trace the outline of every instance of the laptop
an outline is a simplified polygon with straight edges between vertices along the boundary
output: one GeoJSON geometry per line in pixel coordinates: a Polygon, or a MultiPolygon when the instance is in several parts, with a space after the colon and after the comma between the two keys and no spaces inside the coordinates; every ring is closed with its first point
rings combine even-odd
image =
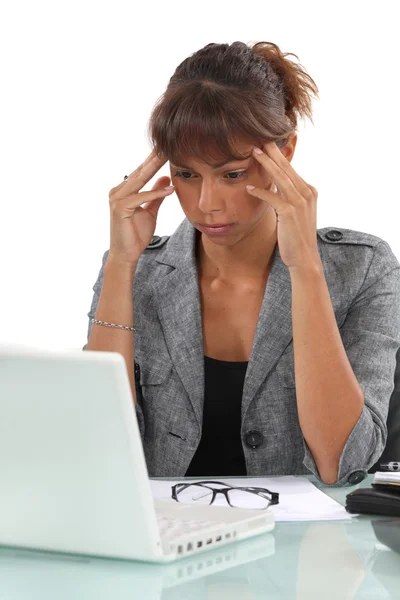
{"type": "Polygon", "coordinates": [[[0,344],[0,545],[49,551],[163,563],[271,531],[274,527],[273,511],[218,506],[185,504],[179,502],[153,499],[125,361],[121,354],[112,352],[83,351],[79,349],[50,350],[0,344]]]}

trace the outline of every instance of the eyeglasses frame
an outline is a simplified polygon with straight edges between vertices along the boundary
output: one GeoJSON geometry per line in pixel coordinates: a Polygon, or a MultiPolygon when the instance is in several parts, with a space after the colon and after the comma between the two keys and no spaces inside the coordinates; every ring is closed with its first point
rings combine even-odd
{"type": "Polygon", "coordinates": [[[191,481],[193,482],[178,483],[170,487],[172,490],[171,498],[178,502],[178,494],[188,487],[194,485],[208,489],[214,494],[209,505],[212,505],[218,493],[222,493],[224,495],[228,505],[234,508],[229,501],[228,492],[231,490],[240,490],[250,492],[265,498],[264,493],[268,493],[270,497],[266,499],[270,501],[264,510],[265,510],[271,506],[279,503],[279,493],[272,492],[266,488],[254,487],[227,486],[226,484],[216,481],[191,481]],[[212,488],[207,484],[222,485],[226,487],[220,489],[212,488]],[[181,486],[181,489],[177,489],[181,486]]]}

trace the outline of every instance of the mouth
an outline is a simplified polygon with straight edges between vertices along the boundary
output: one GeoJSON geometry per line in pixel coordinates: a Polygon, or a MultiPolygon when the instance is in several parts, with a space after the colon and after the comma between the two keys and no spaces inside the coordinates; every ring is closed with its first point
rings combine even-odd
{"type": "Polygon", "coordinates": [[[210,226],[206,225],[198,224],[197,227],[200,231],[205,232],[203,233],[214,235],[223,234],[227,232],[234,227],[235,223],[232,223],[228,224],[223,224],[210,226]]]}
{"type": "Polygon", "coordinates": [[[216,227],[217,228],[221,227],[225,227],[229,225],[232,225],[232,223],[223,224],[219,224],[211,225],[199,223],[199,226],[208,228],[212,228],[216,227]]]}

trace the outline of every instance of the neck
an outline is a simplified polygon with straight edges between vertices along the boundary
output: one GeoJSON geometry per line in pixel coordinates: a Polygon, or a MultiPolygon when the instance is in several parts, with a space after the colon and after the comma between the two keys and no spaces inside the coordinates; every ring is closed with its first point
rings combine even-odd
{"type": "Polygon", "coordinates": [[[205,234],[197,233],[197,260],[199,275],[204,279],[225,281],[230,282],[248,280],[264,280],[268,277],[277,240],[276,220],[272,227],[255,230],[231,246],[220,246],[209,240],[205,234]]]}

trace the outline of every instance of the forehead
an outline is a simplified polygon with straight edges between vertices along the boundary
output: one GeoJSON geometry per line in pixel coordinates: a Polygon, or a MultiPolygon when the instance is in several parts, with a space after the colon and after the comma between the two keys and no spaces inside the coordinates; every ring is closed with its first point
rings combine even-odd
{"type": "Polygon", "coordinates": [[[235,147],[237,154],[241,158],[230,156],[222,157],[218,160],[211,162],[199,159],[199,157],[193,156],[181,156],[177,162],[170,161],[173,165],[189,169],[203,166],[215,170],[223,167],[231,163],[236,162],[244,161],[252,157],[252,149],[254,145],[246,143],[248,144],[236,144],[235,147]]]}

